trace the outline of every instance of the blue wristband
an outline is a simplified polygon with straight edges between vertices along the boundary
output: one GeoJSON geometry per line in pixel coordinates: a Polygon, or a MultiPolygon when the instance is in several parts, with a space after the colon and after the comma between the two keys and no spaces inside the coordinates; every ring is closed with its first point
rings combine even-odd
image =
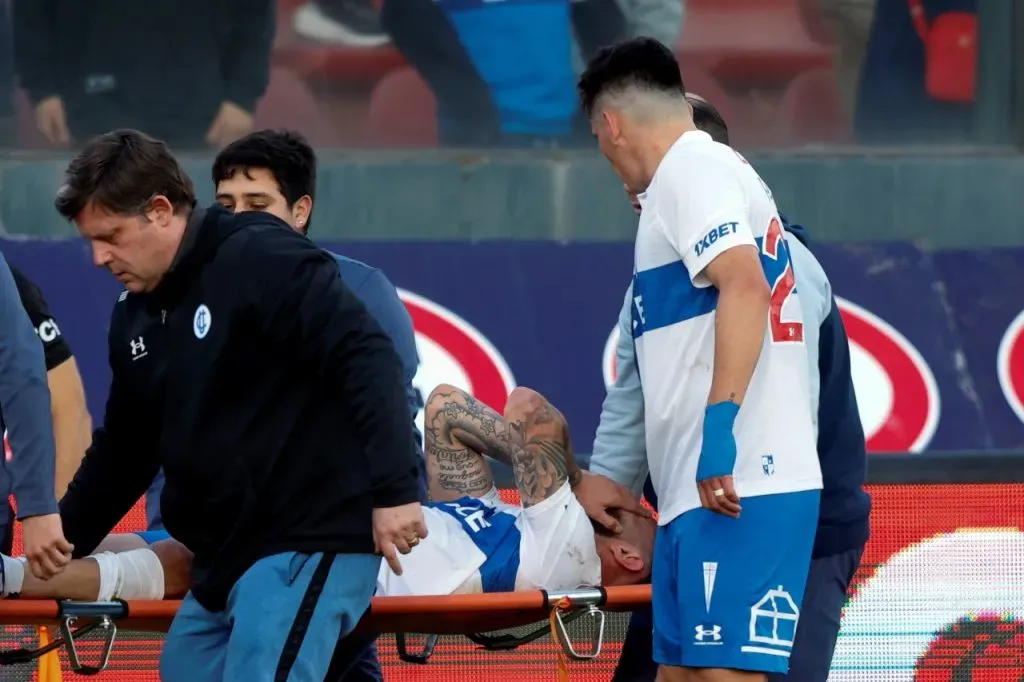
{"type": "Polygon", "coordinates": [[[734,423],[739,411],[739,405],[731,401],[724,401],[707,406],[703,423],[702,438],[702,445],[697,468],[697,482],[718,476],[733,475],[737,453],[733,429],[734,423]]]}

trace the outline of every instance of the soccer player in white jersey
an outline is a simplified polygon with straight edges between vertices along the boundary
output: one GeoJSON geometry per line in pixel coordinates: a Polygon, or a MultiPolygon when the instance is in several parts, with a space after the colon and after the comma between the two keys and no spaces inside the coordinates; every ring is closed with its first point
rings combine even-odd
{"type": "Polygon", "coordinates": [[[519,386],[510,394],[503,417],[460,389],[442,384],[427,399],[424,424],[429,502],[423,512],[430,534],[402,561],[403,571],[399,577],[383,565],[378,584],[378,595],[436,594],[570,589],[585,585],[623,585],[644,582],[650,574],[655,532],[654,522],[637,514],[621,514],[622,533],[615,537],[597,532],[571,490],[582,475],[573,455],[568,426],[562,414],[537,392],[519,386]],[[512,467],[521,505],[503,504],[499,498],[486,456],[512,467]]]}
{"type": "MultiPolygon", "coordinates": [[[[422,508],[429,533],[402,561],[402,574],[396,574],[385,561],[378,576],[377,596],[419,595],[573,589],[580,586],[612,586],[643,583],[650,577],[655,530],[650,514],[635,504],[619,517],[621,532],[614,536],[595,529],[571,489],[582,475],[573,456],[567,423],[561,413],[536,392],[520,386],[510,394],[503,417],[460,389],[442,384],[431,393],[425,407],[425,452],[431,501],[422,508]],[[510,465],[520,494],[520,506],[501,502],[486,457],[510,465]]],[[[0,555],[0,597],[63,598],[82,600],[151,599],[180,596],[189,588],[190,552],[170,537],[150,544],[135,534],[109,536],[95,556],[74,560],[62,574],[44,582],[25,571],[23,560],[0,555]]]]}
{"type": "Polygon", "coordinates": [[[804,590],[816,527],[821,484],[808,384],[808,363],[800,303],[785,238],[770,190],[743,157],[695,128],[675,56],[654,39],[639,38],[600,51],[579,80],[580,97],[602,151],[628,188],[637,193],[642,209],[636,241],[632,325],[644,401],[646,443],[651,476],[659,501],[659,529],[653,568],[654,652],[661,680],[763,680],[768,672],[786,672],[804,590]]]}

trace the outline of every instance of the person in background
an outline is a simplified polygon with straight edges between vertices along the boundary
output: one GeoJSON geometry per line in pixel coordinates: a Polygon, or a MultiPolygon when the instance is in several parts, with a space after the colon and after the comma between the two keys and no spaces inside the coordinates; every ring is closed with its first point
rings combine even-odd
{"type": "Polygon", "coordinates": [[[13,58],[13,46],[10,15],[6,10],[0,13],[0,148],[12,148],[18,145],[17,116],[14,97],[16,86],[13,58]]]}
{"type": "MultiPolygon", "coordinates": [[[[973,143],[975,132],[975,108],[973,102],[937,100],[930,95],[926,86],[927,68],[925,45],[915,26],[908,0],[877,0],[858,88],[854,120],[854,128],[857,142],[867,144],[944,144],[973,143]]],[[[977,13],[978,0],[922,0],[925,25],[931,25],[937,15],[947,12],[977,13]]]]}
{"type": "MultiPolygon", "coordinates": [[[[588,49],[582,44],[584,37],[581,33],[578,15],[587,2],[573,2],[573,21],[577,39],[577,48],[574,57],[574,69],[578,74],[582,72],[586,63],[597,49],[622,38],[646,36],[651,37],[668,46],[676,46],[682,33],[685,18],[686,0],[616,0],[621,18],[620,34],[611,38],[601,37],[595,49],[588,49]]],[[[604,15],[612,15],[606,9],[604,15]]],[[[597,5],[602,3],[589,3],[597,5]]]]}
{"type": "Polygon", "coordinates": [[[822,18],[833,27],[835,34],[834,66],[840,94],[849,120],[853,120],[859,85],[875,11],[876,0],[801,0],[800,6],[804,12],[820,11],[822,18]]]}
{"type": "Polygon", "coordinates": [[[16,267],[10,266],[22,304],[43,347],[48,386],[51,398],[51,408],[56,448],[56,467],[55,490],[58,500],[63,495],[78,469],[85,452],[91,440],[92,421],[87,406],[84,387],[75,358],[56,320],[52,314],[38,286],[16,267]]]}
{"type": "MultiPolygon", "coordinates": [[[[806,230],[783,220],[786,232],[795,238],[789,240],[805,315],[811,368],[812,401],[816,403],[818,438],[817,446],[824,479],[823,499],[798,633],[790,657],[788,676],[769,676],[769,682],[823,682],[827,677],[839,629],[842,608],[869,535],[870,498],[863,488],[866,475],[866,446],[852,380],[848,338],[825,273],[805,244],[806,230]]],[[[617,521],[606,515],[606,508],[630,509],[640,492],[656,506],[657,500],[646,473],[642,396],[630,328],[630,286],[619,319],[619,341],[616,350],[617,375],[605,398],[586,482],[576,492],[594,520],[607,526],[617,521]]],[[[652,615],[649,609],[633,613],[613,681],[618,682],[654,682],[657,670],[652,651],[652,615]]],[[[727,124],[714,106],[696,94],[687,93],[696,126],[724,145],[729,143],[727,124]]],[[[629,198],[639,214],[635,195],[629,198]]]]}
{"type": "Polygon", "coordinates": [[[263,96],[269,80],[269,57],[274,35],[276,6],[272,0],[174,0],[81,2],[77,0],[12,0],[15,70],[34,107],[36,125],[52,146],[66,147],[117,127],[138,127],[178,148],[222,147],[252,130],[256,102],[263,96]]]}
{"type": "MultiPolygon", "coordinates": [[[[573,92],[573,14],[570,0],[486,2],[482,0],[383,0],[381,22],[397,48],[424,79],[437,99],[438,135],[443,146],[547,147],[576,142],[582,137],[579,124],[578,108],[573,92]]],[[[604,3],[617,13],[614,0],[585,0],[588,6],[604,3]]],[[[602,43],[601,37],[589,42],[602,43]]],[[[597,27],[607,30],[602,21],[597,27]]]]}
{"type": "MultiPolygon", "coordinates": [[[[33,575],[42,579],[52,577],[69,563],[74,548],[65,538],[54,491],[55,448],[52,422],[50,418],[50,399],[46,381],[43,349],[18,295],[16,284],[4,257],[0,253],[0,421],[5,433],[5,455],[2,459],[5,479],[9,481],[9,493],[14,495],[23,527],[25,554],[33,575]]],[[[9,532],[10,520],[3,513],[4,536],[9,532]]]]}

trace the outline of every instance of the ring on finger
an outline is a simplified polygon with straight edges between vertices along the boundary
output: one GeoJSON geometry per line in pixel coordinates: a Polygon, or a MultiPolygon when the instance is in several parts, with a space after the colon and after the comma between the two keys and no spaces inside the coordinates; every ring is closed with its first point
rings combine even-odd
{"type": "Polygon", "coordinates": [[[724,496],[725,492],[723,488],[718,488],[713,491],[713,495],[716,497],[720,497],[724,496]]]}

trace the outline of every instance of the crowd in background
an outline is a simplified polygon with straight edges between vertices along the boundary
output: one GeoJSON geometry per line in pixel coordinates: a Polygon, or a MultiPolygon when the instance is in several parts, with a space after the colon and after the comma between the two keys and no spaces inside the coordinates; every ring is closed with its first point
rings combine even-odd
{"type": "Polygon", "coordinates": [[[626,37],[649,35],[677,49],[688,88],[712,100],[731,122],[739,146],[782,146],[812,143],[900,143],[966,141],[974,127],[975,0],[285,0],[93,0],[11,0],[8,14],[0,14],[0,116],[5,147],[64,149],[117,126],[140,128],[182,149],[219,148],[259,126],[300,128],[318,146],[420,147],[443,146],[539,148],[590,146],[589,124],[580,113],[573,85],[583,62],[601,46],[626,37]]]}

